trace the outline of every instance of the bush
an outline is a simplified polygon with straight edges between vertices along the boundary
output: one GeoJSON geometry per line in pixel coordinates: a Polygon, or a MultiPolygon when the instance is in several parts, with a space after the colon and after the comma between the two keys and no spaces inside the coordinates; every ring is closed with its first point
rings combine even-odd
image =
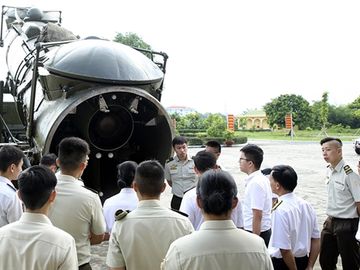
{"type": "Polygon", "coordinates": [[[248,137],[237,136],[235,138],[234,136],[234,140],[233,138],[235,144],[242,144],[246,143],[248,139],[246,138],[248,137]]]}
{"type": "Polygon", "coordinates": [[[198,146],[201,145],[199,146],[203,145],[203,140],[197,137],[185,137],[187,140],[189,145],[194,145],[198,146]]]}

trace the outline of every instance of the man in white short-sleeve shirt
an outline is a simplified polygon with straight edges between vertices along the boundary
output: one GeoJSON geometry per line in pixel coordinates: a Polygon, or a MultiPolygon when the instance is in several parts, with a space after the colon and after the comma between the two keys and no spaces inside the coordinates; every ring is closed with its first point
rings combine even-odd
{"type": "MultiPolygon", "coordinates": [[[[196,186],[194,188],[185,193],[180,207],[180,211],[186,214],[196,230],[199,230],[201,224],[203,223],[204,219],[203,215],[196,201],[197,194],[196,193],[196,186]]],[[[194,170],[199,178],[205,171],[216,168],[216,156],[212,152],[208,151],[200,151],[193,157],[194,163],[194,170]]],[[[236,226],[239,228],[243,227],[242,207],[241,207],[240,201],[233,210],[231,214],[231,218],[236,226]]]]}
{"type": "Polygon", "coordinates": [[[91,269],[90,263],[91,255],[90,245],[102,243],[106,228],[106,224],[103,214],[101,202],[98,195],[79,184],[79,179],[87,166],[90,152],[87,142],[78,137],[67,137],[62,140],[59,145],[58,164],[60,168],[60,172],[56,174],[58,182],[56,187],[57,197],[49,212],[49,217],[54,225],[67,232],[74,237],[76,244],[79,269],[91,269]]]}
{"type": "Polygon", "coordinates": [[[248,175],[245,181],[245,188],[243,206],[244,229],[250,232],[257,234],[263,238],[267,246],[269,242],[271,234],[271,220],[272,194],[269,179],[261,173],[260,169],[263,159],[263,150],[255,144],[248,144],[241,149],[239,162],[240,166],[240,170],[248,175]]]}
{"type": "Polygon", "coordinates": [[[17,179],[22,170],[23,160],[25,156],[21,150],[13,146],[5,145],[0,148],[0,227],[10,223],[18,220],[21,216],[23,212],[22,206],[21,202],[16,194],[16,189],[11,181],[17,179]]]}
{"type": "Polygon", "coordinates": [[[278,165],[273,168],[270,177],[271,186],[273,191],[279,195],[279,202],[273,207],[272,220],[272,233],[269,245],[269,251],[275,270],[284,269],[300,269],[298,270],[312,269],[318,256],[320,249],[320,234],[317,223],[315,211],[306,201],[296,196],[293,192],[297,184],[297,175],[292,167],[285,165],[278,165]]]}
{"type": "Polygon", "coordinates": [[[136,170],[133,187],[139,199],[138,207],[128,214],[118,215],[112,229],[106,261],[106,264],[112,269],[121,270],[156,269],[160,269],[160,264],[164,257],[171,243],[180,237],[190,234],[194,229],[187,218],[175,212],[160,205],[160,195],[165,189],[166,185],[164,181],[164,171],[162,166],[158,161],[151,160],[141,162],[136,170]]]}

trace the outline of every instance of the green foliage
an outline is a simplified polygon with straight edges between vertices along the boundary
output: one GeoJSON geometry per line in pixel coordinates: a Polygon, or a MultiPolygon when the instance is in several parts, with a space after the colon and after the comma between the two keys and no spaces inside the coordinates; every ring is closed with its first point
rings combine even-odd
{"type": "Polygon", "coordinates": [[[285,115],[288,113],[292,113],[293,117],[293,121],[300,129],[304,129],[308,126],[311,126],[313,120],[310,106],[308,101],[305,100],[302,96],[291,94],[293,95],[284,94],[286,95],[281,95],[265,105],[264,109],[268,118],[268,122],[270,126],[274,126],[275,124],[279,127],[285,127],[285,115]]]}
{"type": "Polygon", "coordinates": [[[236,145],[237,144],[243,144],[247,142],[247,137],[241,136],[235,136],[233,139],[236,145]]]}
{"type": "Polygon", "coordinates": [[[357,99],[350,104],[349,103],[349,108],[352,112],[353,117],[359,119],[360,119],[360,95],[357,99]]]}
{"type": "Polygon", "coordinates": [[[354,117],[354,113],[353,108],[352,110],[350,106],[337,106],[339,107],[334,106],[330,106],[329,109],[329,123],[332,125],[336,125],[340,124],[343,126],[349,126],[353,128],[359,128],[360,126],[360,118],[354,117]]]}
{"type": "Polygon", "coordinates": [[[199,113],[195,112],[197,113],[191,113],[181,117],[177,114],[172,114],[171,117],[172,118],[176,119],[176,125],[177,129],[182,130],[204,130],[207,128],[205,123],[205,119],[204,116],[199,113]]]}
{"type": "Polygon", "coordinates": [[[151,46],[144,41],[143,41],[141,37],[140,37],[135,33],[129,32],[124,33],[126,34],[118,33],[117,33],[113,41],[121,43],[129,46],[143,49],[147,50],[151,50],[151,46]]]}
{"type": "Polygon", "coordinates": [[[322,99],[320,103],[320,119],[322,127],[322,128],[326,128],[326,126],[328,123],[329,106],[328,101],[328,92],[324,92],[322,96],[322,99]]]}
{"type": "Polygon", "coordinates": [[[226,117],[220,114],[210,114],[205,121],[207,127],[207,132],[208,136],[217,137],[222,137],[224,132],[226,129],[226,117]]]}

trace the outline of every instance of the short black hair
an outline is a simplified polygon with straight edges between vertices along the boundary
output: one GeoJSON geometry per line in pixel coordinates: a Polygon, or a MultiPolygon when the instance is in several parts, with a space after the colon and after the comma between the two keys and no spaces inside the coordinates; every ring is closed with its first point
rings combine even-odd
{"type": "Polygon", "coordinates": [[[341,139],[333,137],[327,137],[323,138],[320,142],[320,145],[324,145],[323,144],[328,142],[331,141],[337,141],[340,145],[342,148],[343,144],[341,140],[341,139]]]}
{"type": "Polygon", "coordinates": [[[237,187],[233,177],[227,172],[220,170],[208,170],[201,176],[198,182],[196,190],[198,197],[202,203],[203,211],[208,214],[220,215],[228,213],[232,209],[232,205],[233,199],[237,197],[237,187]]]}
{"type": "Polygon", "coordinates": [[[137,185],[139,192],[142,194],[150,196],[157,196],[161,194],[164,182],[164,170],[162,166],[158,161],[154,160],[148,160],[140,163],[136,169],[135,177],[135,181],[137,185]]]}
{"type": "Polygon", "coordinates": [[[193,157],[195,167],[202,173],[203,173],[208,170],[211,169],[215,168],[216,164],[216,158],[214,154],[209,152],[207,152],[204,150],[200,151],[193,157]]]}
{"type": "Polygon", "coordinates": [[[80,138],[76,137],[67,137],[62,140],[59,145],[59,150],[58,157],[61,169],[69,170],[72,171],[77,169],[81,163],[85,161],[87,156],[90,152],[88,143],[84,140],[80,138]]]}
{"type": "Polygon", "coordinates": [[[262,149],[258,146],[254,144],[247,144],[239,151],[242,152],[243,152],[248,160],[252,161],[254,164],[256,169],[258,169],[260,168],[263,161],[263,157],[264,153],[262,149]]]}
{"type": "Polygon", "coordinates": [[[52,153],[48,153],[48,154],[43,155],[40,161],[40,165],[49,166],[56,165],[56,161],[57,157],[56,154],[52,153]]]}
{"type": "Polygon", "coordinates": [[[44,166],[40,165],[35,165],[25,170],[20,174],[18,179],[19,193],[21,198],[27,209],[33,210],[40,209],[48,200],[51,193],[55,188],[57,181],[55,174],[48,168],[44,166]]]}
{"type": "Polygon", "coordinates": [[[221,146],[219,142],[214,140],[209,140],[211,141],[208,141],[205,145],[209,147],[216,148],[219,154],[220,152],[221,154],[221,146]]]}
{"type": "Polygon", "coordinates": [[[6,171],[9,167],[12,164],[19,165],[19,164],[25,157],[24,153],[18,148],[14,146],[10,145],[5,145],[0,148],[0,171],[2,172],[6,172],[6,171]]]}
{"type": "Polygon", "coordinates": [[[123,188],[127,187],[131,187],[133,180],[134,182],[135,172],[138,165],[136,162],[132,161],[126,161],[124,162],[123,162],[117,166],[118,174],[117,183],[120,190],[123,188]]]}
{"type": "Polygon", "coordinates": [[[277,165],[272,168],[271,176],[273,177],[274,181],[278,182],[284,189],[291,192],[296,188],[297,184],[297,178],[298,180],[297,174],[293,168],[291,166],[287,165],[277,165]]]}
{"type": "Polygon", "coordinates": [[[182,136],[177,136],[173,138],[172,142],[172,146],[175,147],[175,145],[178,145],[187,144],[188,142],[186,138],[182,136]]]}

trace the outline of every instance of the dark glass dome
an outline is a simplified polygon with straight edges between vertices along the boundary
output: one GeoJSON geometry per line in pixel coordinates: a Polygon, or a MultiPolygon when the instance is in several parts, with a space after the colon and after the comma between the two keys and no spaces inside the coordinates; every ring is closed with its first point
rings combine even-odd
{"type": "Polygon", "coordinates": [[[46,68],[50,73],[71,78],[99,82],[134,85],[153,83],[161,81],[163,77],[163,73],[156,64],[140,52],[128,46],[115,42],[98,39],[88,39],[73,42],[60,46],[53,52],[49,59],[45,64],[46,68]]]}

